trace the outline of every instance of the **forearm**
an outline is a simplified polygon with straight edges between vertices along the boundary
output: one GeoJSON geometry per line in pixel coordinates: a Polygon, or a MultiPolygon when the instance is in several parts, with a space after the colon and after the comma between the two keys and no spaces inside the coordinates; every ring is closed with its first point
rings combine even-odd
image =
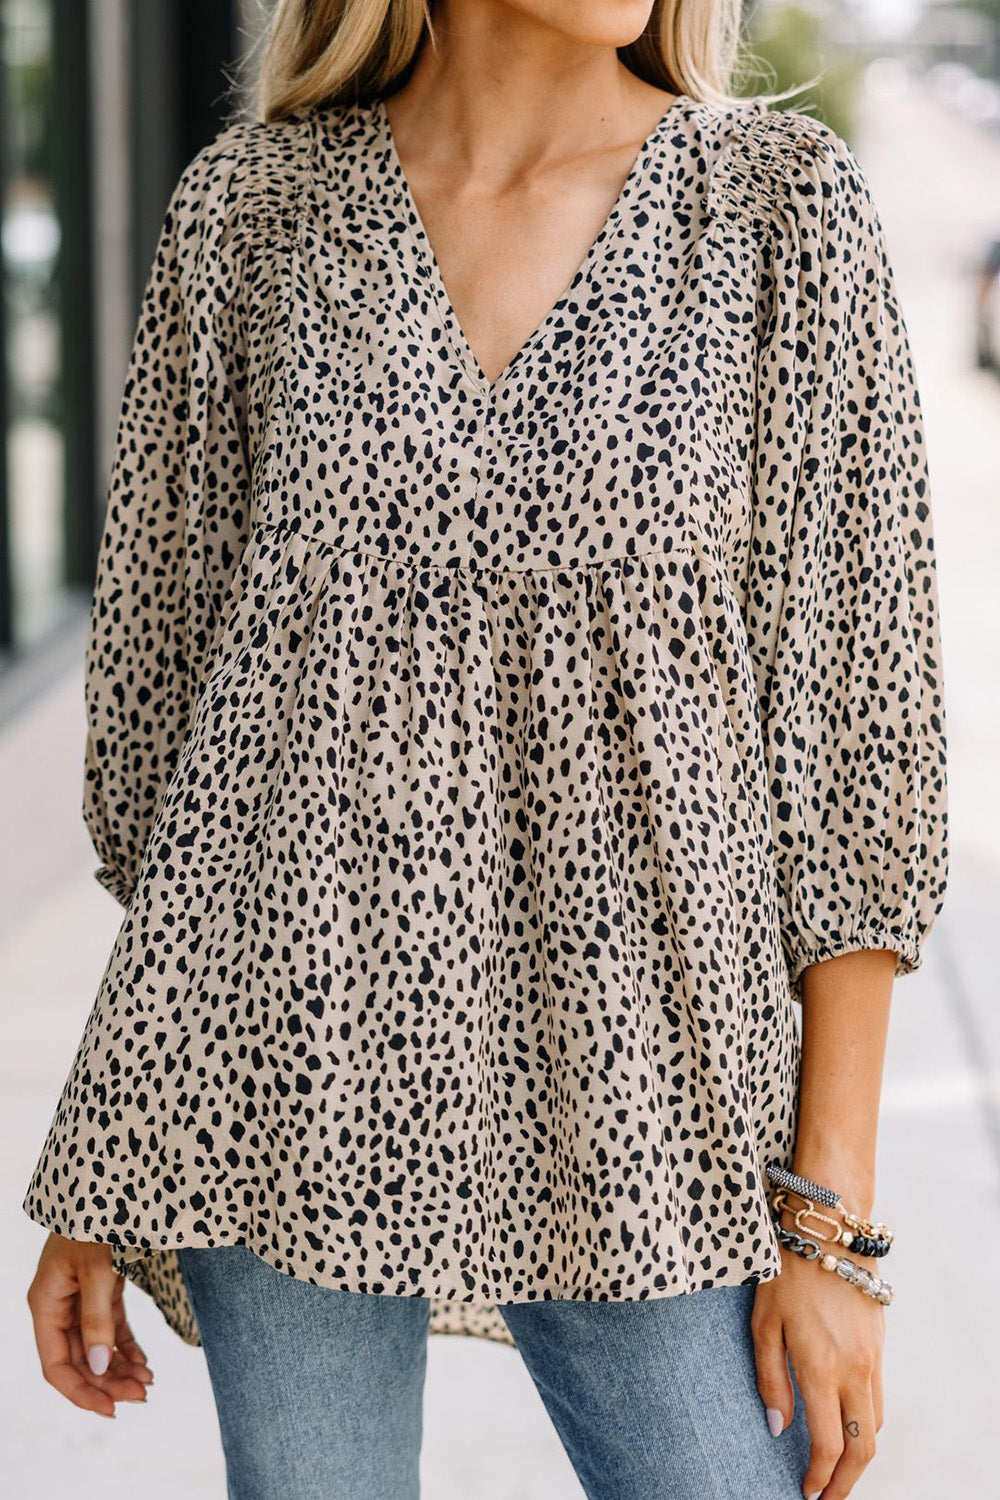
{"type": "Polygon", "coordinates": [[[874,1206],[877,1127],[885,1049],[896,955],[889,950],[858,950],[810,966],[803,974],[802,1003],[802,1056],[794,1171],[839,1190],[848,1209],[866,1217],[874,1206]]]}

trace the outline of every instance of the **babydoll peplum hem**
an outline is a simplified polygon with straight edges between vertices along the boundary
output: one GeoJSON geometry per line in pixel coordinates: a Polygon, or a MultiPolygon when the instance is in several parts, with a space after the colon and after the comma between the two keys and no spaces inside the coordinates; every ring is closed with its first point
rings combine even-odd
{"type": "Polygon", "coordinates": [[[433,1330],[506,1334],[495,1301],[661,1296],[778,1273],[779,1260],[762,1187],[761,1159],[789,1159],[798,1055],[780,945],[773,939],[765,986],[743,999],[743,891],[769,899],[765,815],[744,774],[752,706],[735,691],[743,651],[736,600],[695,544],[562,567],[501,569],[375,557],[280,521],[255,527],[179,761],[166,791],[51,1137],[51,1156],[25,1208],[60,1232],[110,1239],[101,1218],[122,1225],[119,1265],[173,1308],[179,1332],[191,1321],[171,1244],[245,1243],[286,1273],[343,1289],[434,1298],[433,1330]],[[305,867],[312,895],[276,940],[275,891],[305,867]],[[723,1145],[675,1131],[672,1121],[687,1091],[723,1145]],[[156,1150],[164,1203],[149,1195],[142,1141],[156,1150]],[[275,1237],[294,1220],[296,1255],[280,1257],[275,1237]],[[759,1034],[752,1077],[743,1038],[748,1023],[759,1034]],[[697,1072],[683,1062],[690,1032],[700,1035],[697,1072]],[[574,701],[553,699],[546,663],[574,701]],[[364,938],[373,929],[380,941],[369,969],[364,938]]]}

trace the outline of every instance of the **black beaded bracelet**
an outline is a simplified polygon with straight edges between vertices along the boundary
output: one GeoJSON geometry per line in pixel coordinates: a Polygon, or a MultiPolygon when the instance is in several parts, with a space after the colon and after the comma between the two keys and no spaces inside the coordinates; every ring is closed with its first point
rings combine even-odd
{"type": "Polygon", "coordinates": [[[883,1238],[853,1234],[845,1244],[856,1253],[862,1256],[877,1258],[885,1256],[891,1248],[889,1240],[883,1238]]]}

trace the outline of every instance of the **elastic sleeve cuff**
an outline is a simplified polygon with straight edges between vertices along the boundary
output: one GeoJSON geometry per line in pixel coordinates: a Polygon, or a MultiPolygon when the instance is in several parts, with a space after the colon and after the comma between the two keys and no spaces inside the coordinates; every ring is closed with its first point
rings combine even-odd
{"type": "Polygon", "coordinates": [[[789,981],[793,1000],[801,1003],[803,971],[810,965],[840,956],[849,952],[873,949],[888,949],[896,952],[897,958],[894,976],[898,977],[913,972],[920,967],[923,955],[921,939],[911,928],[871,921],[846,933],[822,940],[792,945],[788,948],[789,981]]]}
{"type": "Polygon", "coordinates": [[[124,907],[128,906],[134,888],[132,883],[121,873],[106,865],[101,865],[93,872],[96,880],[113,895],[116,900],[124,907]]]}

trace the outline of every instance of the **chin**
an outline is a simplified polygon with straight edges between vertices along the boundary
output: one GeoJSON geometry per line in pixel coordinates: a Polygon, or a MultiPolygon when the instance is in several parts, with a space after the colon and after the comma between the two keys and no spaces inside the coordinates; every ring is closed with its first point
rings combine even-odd
{"type": "Polygon", "coordinates": [[[506,0],[507,8],[569,39],[598,46],[622,47],[634,42],[648,25],[653,8],[653,0],[506,0]]]}

